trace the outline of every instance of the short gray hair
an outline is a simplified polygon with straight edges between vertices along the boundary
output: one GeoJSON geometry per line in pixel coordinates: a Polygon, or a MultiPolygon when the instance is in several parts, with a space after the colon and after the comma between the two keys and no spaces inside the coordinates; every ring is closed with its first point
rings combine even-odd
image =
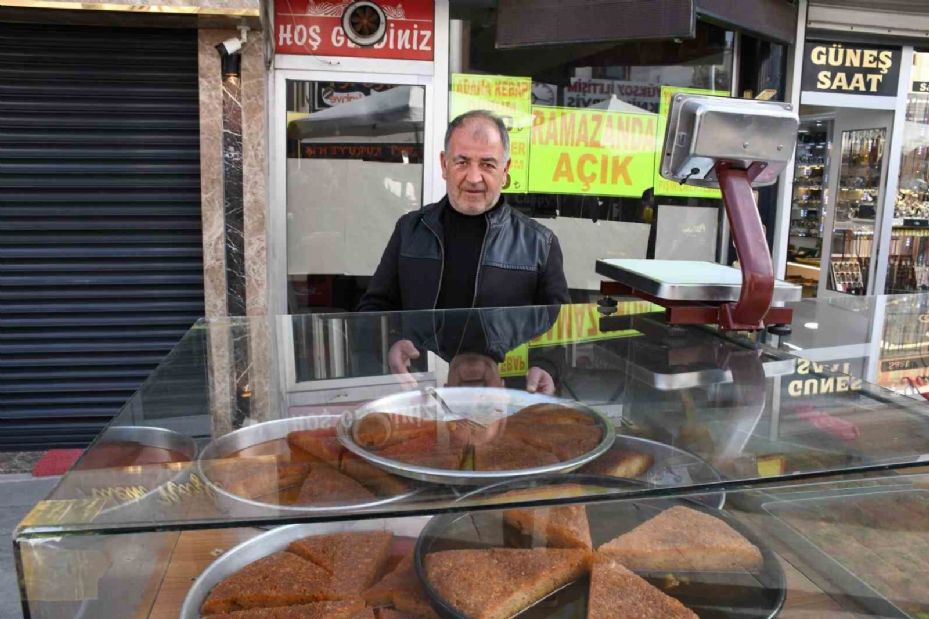
{"type": "Polygon", "coordinates": [[[451,137],[455,130],[461,127],[467,122],[472,119],[480,119],[488,121],[492,123],[498,131],[504,148],[504,162],[510,160],[510,141],[506,125],[503,119],[499,116],[491,111],[478,109],[466,112],[453,119],[449,124],[445,135],[444,144],[444,148],[447,154],[451,137]]]}

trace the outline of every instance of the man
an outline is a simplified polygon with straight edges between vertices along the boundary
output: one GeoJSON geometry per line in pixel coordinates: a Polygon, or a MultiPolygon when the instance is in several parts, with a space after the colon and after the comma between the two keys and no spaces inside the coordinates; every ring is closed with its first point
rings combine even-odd
{"type": "MultiPolygon", "coordinates": [[[[369,286],[358,307],[359,311],[410,310],[566,304],[570,302],[563,266],[562,252],[556,236],[545,227],[511,208],[501,196],[510,165],[508,133],[502,120],[490,112],[479,110],[460,115],[450,123],[445,136],[445,149],[440,155],[442,175],[446,183],[446,196],[438,202],[403,216],[399,219],[369,286]]],[[[411,359],[418,358],[419,352],[410,340],[400,340],[391,347],[389,362],[395,373],[403,374],[411,359]]],[[[528,390],[554,391],[553,379],[546,371],[533,367],[527,378],[528,390]]]]}
{"type": "Polygon", "coordinates": [[[508,134],[502,121],[490,112],[474,111],[460,115],[449,124],[440,161],[447,194],[442,200],[400,217],[370,284],[358,307],[359,311],[405,310],[564,304],[570,302],[563,269],[561,248],[555,235],[545,227],[511,208],[501,196],[510,164],[508,134]]]}

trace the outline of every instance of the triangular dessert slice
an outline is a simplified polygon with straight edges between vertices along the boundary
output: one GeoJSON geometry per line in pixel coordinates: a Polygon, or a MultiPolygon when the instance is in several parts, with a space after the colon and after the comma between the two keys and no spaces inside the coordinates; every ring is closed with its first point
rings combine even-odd
{"type": "Polygon", "coordinates": [[[203,615],[260,607],[286,606],[333,599],[329,593],[329,573],[317,565],[289,552],[278,552],[249,564],[214,587],[200,609],[203,615]]]}
{"type": "Polygon", "coordinates": [[[503,512],[504,521],[517,528],[524,534],[540,540],[542,544],[552,547],[591,549],[592,545],[586,509],[583,505],[568,505],[548,507],[510,509],[503,512]]]}
{"type": "Polygon", "coordinates": [[[320,566],[332,575],[331,586],[333,597],[342,598],[358,597],[363,591],[371,586],[383,572],[390,555],[393,535],[386,531],[338,533],[308,537],[293,542],[287,547],[289,551],[320,566]]]}
{"type": "Polygon", "coordinates": [[[374,451],[377,455],[415,465],[435,468],[455,470],[459,468],[465,447],[453,445],[440,445],[436,436],[433,434],[420,436],[396,443],[386,448],[374,451]]]}
{"type": "Polygon", "coordinates": [[[583,550],[567,549],[518,549],[495,548],[479,550],[450,550],[427,554],[425,561],[430,585],[450,604],[472,619],[506,619],[530,606],[562,586],[582,576],[589,568],[589,553],[583,550]]]}
{"type": "Polygon", "coordinates": [[[408,482],[373,465],[353,453],[347,452],[341,457],[340,471],[359,482],[380,496],[391,497],[408,492],[410,487],[408,482]]]}
{"type": "Polygon", "coordinates": [[[760,550],[722,520],[701,511],[682,506],[676,506],[662,512],[634,529],[601,546],[597,551],[618,561],[630,569],[637,570],[727,571],[743,569],[751,570],[759,568],[763,561],[760,550]]]}
{"type": "Polygon", "coordinates": [[[557,403],[541,403],[528,406],[521,409],[507,419],[508,424],[515,425],[525,424],[530,425],[541,424],[564,425],[578,424],[583,425],[595,425],[596,421],[594,417],[575,408],[557,403]]]}
{"type": "Polygon", "coordinates": [[[208,615],[206,619],[374,619],[374,614],[371,609],[367,608],[361,600],[347,600],[345,601],[331,601],[291,606],[267,608],[258,608],[214,615],[208,615]]]}
{"type": "Polygon", "coordinates": [[[304,481],[296,501],[299,505],[330,505],[344,503],[354,503],[373,499],[374,495],[363,486],[353,479],[340,473],[334,468],[321,463],[311,465],[310,473],[304,481]]]}
{"type": "Polygon", "coordinates": [[[317,430],[306,430],[290,432],[287,436],[287,441],[292,451],[302,451],[327,464],[337,467],[344,449],[336,435],[336,427],[317,430]]]}
{"type": "Polygon", "coordinates": [[[404,555],[397,567],[376,584],[363,593],[363,597],[368,604],[375,606],[390,605],[416,616],[426,618],[439,618],[429,603],[425,591],[414,570],[412,550],[408,554],[404,555]]]}
{"type": "Polygon", "coordinates": [[[593,567],[589,591],[587,619],[698,619],[697,615],[676,599],[667,595],[643,579],[616,562],[609,560],[597,560],[593,567]]]}
{"type": "Polygon", "coordinates": [[[553,454],[547,451],[536,448],[521,441],[504,436],[496,438],[488,443],[474,446],[474,470],[485,471],[515,470],[538,467],[558,463],[559,459],[553,454]]]}
{"type": "Polygon", "coordinates": [[[524,426],[508,426],[506,430],[507,435],[542,450],[552,453],[562,461],[569,460],[587,453],[596,447],[603,438],[603,432],[600,427],[593,425],[569,424],[533,424],[524,426]]]}
{"type": "Polygon", "coordinates": [[[381,449],[397,443],[424,436],[430,436],[435,437],[437,433],[436,421],[413,416],[388,413],[372,412],[355,422],[352,428],[352,434],[355,442],[364,448],[374,450],[381,449]]]}
{"type": "Polygon", "coordinates": [[[654,462],[654,457],[650,454],[613,448],[580,469],[580,473],[596,475],[605,475],[626,478],[636,478],[647,472],[654,462]]]}

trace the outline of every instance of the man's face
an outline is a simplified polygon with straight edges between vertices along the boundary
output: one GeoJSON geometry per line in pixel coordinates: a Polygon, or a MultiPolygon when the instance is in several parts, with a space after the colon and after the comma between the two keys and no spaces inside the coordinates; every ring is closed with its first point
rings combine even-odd
{"type": "Polygon", "coordinates": [[[455,210],[466,215],[480,215],[496,204],[506,180],[510,162],[504,159],[504,147],[496,126],[489,120],[471,118],[451,134],[447,151],[440,154],[440,161],[450,203],[455,210]]]}

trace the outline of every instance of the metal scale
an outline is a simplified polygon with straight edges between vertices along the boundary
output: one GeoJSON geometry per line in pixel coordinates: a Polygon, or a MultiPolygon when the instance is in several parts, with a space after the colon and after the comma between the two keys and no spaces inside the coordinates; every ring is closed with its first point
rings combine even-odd
{"type": "Polygon", "coordinates": [[[672,98],[660,171],[663,178],[702,187],[720,188],[740,265],[739,269],[709,262],[690,261],[603,259],[596,261],[596,272],[613,280],[601,282],[601,292],[606,295],[633,295],[664,307],[666,320],[671,325],[716,325],[724,331],[773,329],[787,332],[792,319],[792,309],[771,305],[801,299],[801,287],[774,279],[772,263],[752,188],[773,184],[793,154],[799,122],[789,103],[734,99],[679,93],[672,98]]]}

